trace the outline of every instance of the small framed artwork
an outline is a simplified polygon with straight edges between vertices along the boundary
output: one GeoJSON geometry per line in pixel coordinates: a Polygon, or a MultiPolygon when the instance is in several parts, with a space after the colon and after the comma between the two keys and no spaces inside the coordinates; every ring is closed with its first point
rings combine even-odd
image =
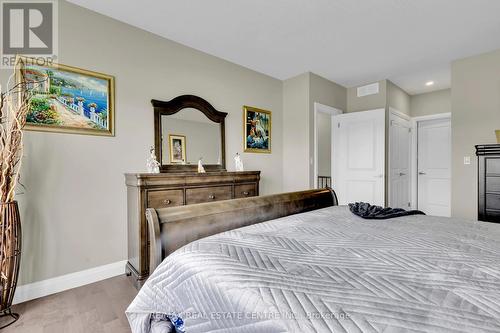
{"type": "Polygon", "coordinates": [[[35,59],[18,56],[17,61],[17,80],[24,83],[31,96],[30,109],[27,116],[25,129],[30,130],[97,135],[104,136],[114,136],[114,77],[109,75],[99,73],[55,63],[47,64],[37,64],[35,59]]]}
{"type": "Polygon", "coordinates": [[[269,111],[247,106],[243,106],[244,132],[244,152],[265,153],[271,153],[271,111],[269,111]]]}
{"type": "Polygon", "coordinates": [[[182,135],[178,135],[170,134],[169,137],[169,149],[170,163],[174,164],[183,163],[186,161],[186,137],[182,135]]]}

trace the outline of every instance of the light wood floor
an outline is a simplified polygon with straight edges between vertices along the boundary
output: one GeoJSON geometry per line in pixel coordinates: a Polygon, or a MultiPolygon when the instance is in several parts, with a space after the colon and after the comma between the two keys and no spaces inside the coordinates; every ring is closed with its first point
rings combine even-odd
{"type": "Polygon", "coordinates": [[[135,296],[137,292],[124,275],[113,278],[70,290],[17,305],[13,307],[14,312],[20,313],[21,317],[18,322],[0,332],[4,333],[114,333],[131,332],[124,312],[135,296]]]}

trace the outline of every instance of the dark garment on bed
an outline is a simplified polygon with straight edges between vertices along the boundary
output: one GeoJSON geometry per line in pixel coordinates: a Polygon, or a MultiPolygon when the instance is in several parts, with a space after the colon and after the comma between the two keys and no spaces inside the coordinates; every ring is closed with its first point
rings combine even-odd
{"type": "Polygon", "coordinates": [[[407,211],[403,209],[399,208],[394,208],[386,207],[388,208],[383,208],[379,206],[371,205],[368,203],[360,202],[355,203],[350,203],[349,206],[350,210],[352,213],[365,219],[387,219],[399,217],[403,216],[416,215],[426,215],[422,211],[416,210],[411,210],[407,211]]]}

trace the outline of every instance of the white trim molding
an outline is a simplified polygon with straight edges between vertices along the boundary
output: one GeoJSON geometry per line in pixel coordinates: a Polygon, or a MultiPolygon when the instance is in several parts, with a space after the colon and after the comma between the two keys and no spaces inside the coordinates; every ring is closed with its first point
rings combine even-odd
{"type": "Polygon", "coordinates": [[[451,118],[452,115],[451,112],[447,112],[449,113],[441,113],[423,116],[413,117],[411,118],[414,122],[430,120],[443,119],[451,118]]]}
{"type": "Polygon", "coordinates": [[[24,285],[18,286],[14,297],[13,304],[16,304],[57,293],[103,280],[124,274],[127,261],[123,261],[117,262],[81,271],[60,276],[24,285]]]}
{"type": "Polygon", "coordinates": [[[412,118],[408,115],[392,107],[389,107],[389,110],[390,114],[396,115],[396,116],[406,120],[409,121],[411,121],[412,118]]]}

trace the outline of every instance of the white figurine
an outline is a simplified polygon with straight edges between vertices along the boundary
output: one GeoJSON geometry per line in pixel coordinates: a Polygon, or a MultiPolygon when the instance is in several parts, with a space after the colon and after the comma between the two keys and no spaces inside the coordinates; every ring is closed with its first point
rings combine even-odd
{"type": "Polygon", "coordinates": [[[200,158],[198,162],[198,173],[204,173],[206,172],[203,166],[202,162],[202,158],[200,158]]]}
{"type": "Polygon", "coordinates": [[[243,162],[239,153],[236,153],[236,156],[234,157],[235,163],[235,171],[244,171],[244,169],[243,162]]]}
{"type": "Polygon", "coordinates": [[[147,160],[146,166],[149,173],[160,173],[160,172],[159,168],[160,164],[156,159],[155,151],[153,147],[151,147],[150,150],[150,155],[147,160]]]}

